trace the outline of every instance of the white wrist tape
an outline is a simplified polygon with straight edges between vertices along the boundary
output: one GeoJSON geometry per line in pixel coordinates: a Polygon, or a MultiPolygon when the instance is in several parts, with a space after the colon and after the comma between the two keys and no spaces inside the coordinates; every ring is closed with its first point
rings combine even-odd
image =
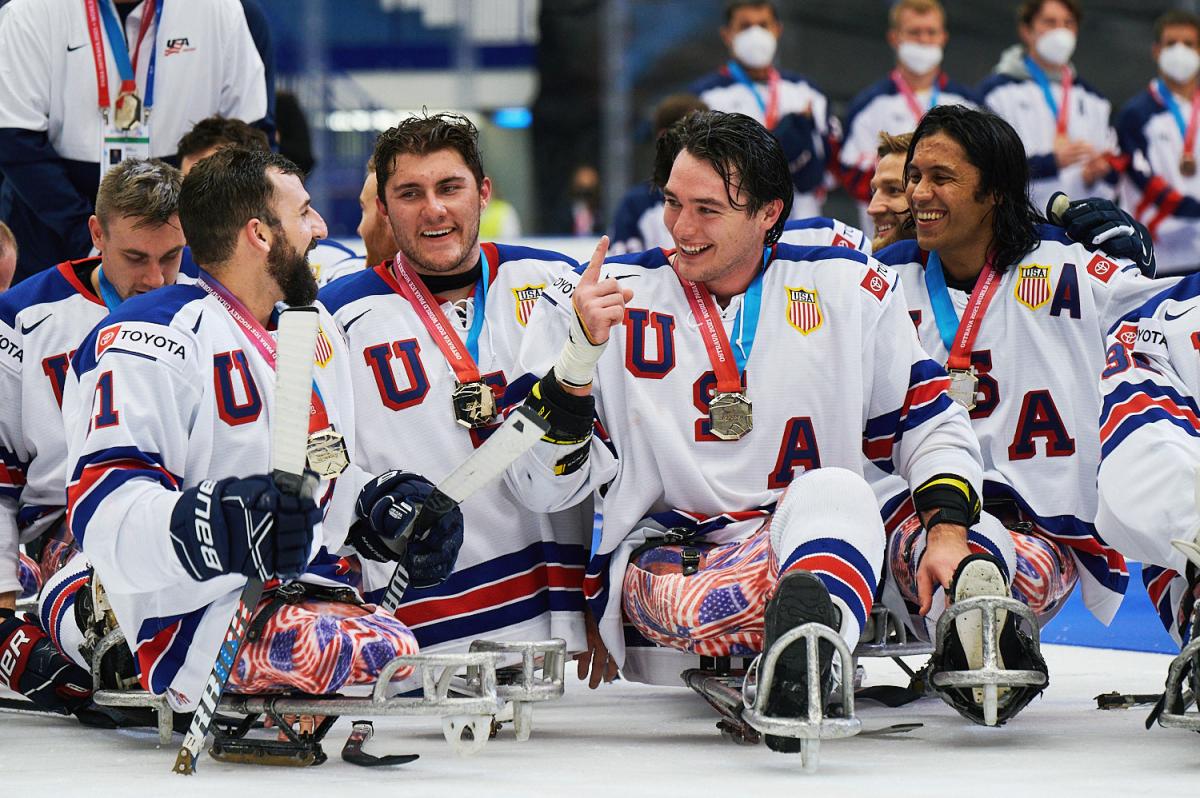
{"type": "Polygon", "coordinates": [[[558,359],[553,367],[556,378],[567,385],[581,387],[589,385],[593,380],[596,365],[608,342],[593,345],[585,332],[580,318],[577,312],[572,312],[572,316],[568,338],[563,347],[558,359]]]}

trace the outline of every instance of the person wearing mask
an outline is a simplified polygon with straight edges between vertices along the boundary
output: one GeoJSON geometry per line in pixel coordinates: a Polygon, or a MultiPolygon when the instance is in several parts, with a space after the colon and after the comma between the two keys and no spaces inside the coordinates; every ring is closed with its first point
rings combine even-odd
{"type": "Polygon", "coordinates": [[[941,104],[976,105],[974,92],[966,86],[950,79],[941,66],[948,37],[944,8],[938,0],[899,0],[890,10],[887,40],[896,57],[895,65],[888,75],[859,93],[852,101],[845,125],[845,139],[839,154],[841,180],[846,189],[857,202],[860,224],[865,230],[874,217],[867,208],[874,193],[872,183],[878,156],[879,133],[901,134],[912,130],[928,109],[941,104]]]}

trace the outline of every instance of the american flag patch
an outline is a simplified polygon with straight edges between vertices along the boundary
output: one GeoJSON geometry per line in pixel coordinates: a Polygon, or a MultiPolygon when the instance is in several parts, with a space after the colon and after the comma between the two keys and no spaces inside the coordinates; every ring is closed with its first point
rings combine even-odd
{"type": "Polygon", "coordinates": [[[1020,266],[1015,288],[1015,295],[1017,300],[1032,310],[1036,310],[1050,300],[1051,290],[1049,277],[1050,267],[1037,264],[1032,264],[1027,266],[1020,266]]]}
{"type": "Polygon", "coordinates": [[[333,357],[333,351],[331,343],[324,332],[323,328],[319,328],[315,348],[315,362],[322,368],[326,367],[333,357]]]}
{"type": "Polygon", "coordinates": [[[817,291],[801,287],[784,287],[787,294],[787,315],[788,323],[804,335],[808,335],[816,330],[822,325],[823,319],[819,304],[817,291]]]}
{"type": "Polygon", "coordinates": [[[538,299],[545,288],[544,284],[531,285],[527,285],[512,289],[515,300],[515,311],[518,322],[522,327],[526,326],[530,315],[538,299]]]}

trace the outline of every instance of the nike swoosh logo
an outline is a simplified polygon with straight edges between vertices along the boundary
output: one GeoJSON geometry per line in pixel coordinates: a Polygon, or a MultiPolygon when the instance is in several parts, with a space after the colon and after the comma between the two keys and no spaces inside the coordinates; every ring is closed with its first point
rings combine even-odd
{"type": "Polygon", "coordinates": [[[638,277],[643,275],[637,273],[631,273],[627,274],[617,275],[613,278],[619,280],[632,277],[638,277]]]}
{"type": "Polygon", "coordinates": [[[23,324],[21,326],[21,333],[26,336],[52,316],[52,314],[48,314],[47,316],[35,323],[27,326],[23,324]]]}
{"type": "Polygon", "coordinates": [[[1178,314],[1173,315],[1169,312],[1164,312],[1164,317],[1166,321],[1173,321],[1185,315],[1195,308],[1193,305],[1192,307],[1178,314]]]}
{"type": "Polygon", "coordinates": [[[370,312],[370,309],[364,311],[357,316],[342,325],[344,330],[348,332],[351,326],[368,313],[370,312]]]}
{"type": "Polygon", "coordinates": [[[83,44],[79,45],[73,47],[68,45],[66,48],[68,52],[73,52],[87,46],[87,42],[83,44]]]}

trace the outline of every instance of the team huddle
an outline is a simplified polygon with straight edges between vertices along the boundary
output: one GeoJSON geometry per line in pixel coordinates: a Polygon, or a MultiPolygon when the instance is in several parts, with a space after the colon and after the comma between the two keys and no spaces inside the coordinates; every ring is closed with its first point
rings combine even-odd
{"type": "Polygon", "coordinates": [[[416,116],[379,136],[364,197],[368,261],[319,287],[308,257],[328,233],[291,161],[244,142],[222,142],[180,172],[157,161],[127,160],[105,173],[90,226],[99,257],[62,263],[0,297],[0,596],[37,602],[33,615],[0,603],[0,683],[45,709],[111,728],[140,718],[96,701],[95,690],[145,691],[185,717],[200,705],[248,579],[266,585],[222,678],[228,695],[325,696],[391,679],[399,690],[413,667],[385,668],[398,657],[467,651],[470,643],[562,640],[593,687],[614,677],[675,683],[687,667],[746,684],[746,721],[778,752],[826,736],[851,652],[890,615],[931,648],[930,683],[966,719],[991,726],[1014,718],[1049,682],[1036,634],[1078,585],[1091,612],[1109,622],[1129,582],[1123,555],[1141,561],[1162,622],[1182,645],[1190,642],[1200,567],[1200,517],[1191,491],[1200,457],[1198,335],[1190,325],[1200,278],[1155,280],[1112,252],[1141,251],[1144,233],[1108,201],[1059,199],[1050,225],[1031,205],[1024,149],[1012,127],[991,113],[948,104],[930,110],[898,151],[907,205],[894,213],[910,236],[869,254],[865,235],[838,222],[790,221],[795,190],[784,150],[763,126],[743,114],[693,111],[659,136],[654,169],[673,246],[608,257],[604,238],[587,265],[558,253],[479,240],[479,218],[491,195],[470,121],[453,115],[416,116]],[[277,323],[285,307],[316,306],[305,490],[285,490],[273,475],[272,429],[283,420],[276,389],[277,323]],[[546,430],[494,480],[454,506],[428,513],[442,481],[522,408],[546,430]],[[759,657],[744,677],[730,659],[759,657]],[[408,581],[397,603],[390,592],[400,571],[408,581]],[[123,644],[99,646],[117,628],[123,644]]]}

